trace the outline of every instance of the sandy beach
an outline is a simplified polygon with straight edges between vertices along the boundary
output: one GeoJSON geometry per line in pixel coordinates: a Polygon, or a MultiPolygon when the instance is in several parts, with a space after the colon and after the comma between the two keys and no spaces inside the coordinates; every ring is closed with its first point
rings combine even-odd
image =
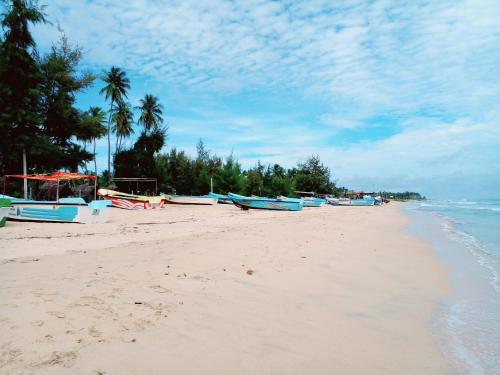
{"type": "Polygon", "coordinates": [[[103,225],[91,225],[8,222],[0,233],[0,373],[5,374],[236,374],[445,374],[451,371],[430,333],[430,323],[438,300],[449,292],[446,269],[437,262],[429,245],[404,233],[408,219],[401,211],[398,202],[380,207],[326,207],[295,212],[243,211],[227,205],[208,207],[170,206],[162,210],[132,211],[112,209],[110,222],[103,225]]]}

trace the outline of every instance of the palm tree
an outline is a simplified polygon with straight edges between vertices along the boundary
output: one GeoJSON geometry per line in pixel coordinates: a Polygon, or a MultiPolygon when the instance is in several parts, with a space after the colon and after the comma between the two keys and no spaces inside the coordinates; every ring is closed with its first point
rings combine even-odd
{"type": "Polygon", "coordinates": [[[106,86],[100,90],[100,94],[105,94],[105,99],[110,101],[110,107],[107,130],[108,138],[108,171],[110,171],[111,165],[111,140],[110,136],[111,132],[111,119],[114,109],[114,105],[120,103],[125,98],[127,98],[127,92],[130,88],[130,82],[124,71],[117,67],[113,66],[108,72],[104,72],[102,79],[106,84],[106,86]]]}
{"type": "Polygon", "coordinates": [[[132,126],[133,122],[133,113],[130,104],[123,101],[120,101],[115,109],[112,117],[112,121],[114,125],[113,129],[117,136],[116,141],[115,153],[115,157],[119,152],[121,148],[122,140],[129,137],[130,135],[134,133],[132,126]]]}
{"type": "Polygon", "coordinates": [[[163,123],[163,119],[162,114],[163,106],[159,102],[158,98],[150,94],[146,94],[144,98],[140,100],[141,105],[135,108],[140,110],[140,116],[138,122],[141,125],[143,125],[146,132],[150,130],[156,129],[163,123]]]}
{"type": "Polygon", "coordinates": [[[104,124],[105,122],[105,112],[101,108],[97,107],[90,107],[88,111],[84,113],[83,118],[83,125],[86,129],[85,134],[87,135],[82,139],[86,142],[89,141],[93,141],[93,151],[94,167],[95,175],[97,176],[96,149],[96,140],[101,138],[105,135],[107,130],[104,124]]]}

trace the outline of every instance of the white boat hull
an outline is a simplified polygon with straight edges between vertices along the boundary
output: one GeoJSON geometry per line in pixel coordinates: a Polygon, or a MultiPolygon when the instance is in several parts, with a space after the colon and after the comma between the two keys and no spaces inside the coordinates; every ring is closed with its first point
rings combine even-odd
{"type": "Polygon", "coordinates": [[[5,225],[5,221],[7,217],[10,210],[10,207],[0,207],[0,227],[2,227],[5,225]]]}
{"type": "Polygon", "coordinates": [[[13,202],[8,214],[7,218],[11,220],[22,221],[58,222],[65,223],[103,223],[107,221],[108,217],[108,210],[105,208],[97,208],[87,205],[54,203],[18,202],[13,202]]]}
{"type": "Polygon", "coordinates": [[[211,197],[179,196],[175,196],[165,195],[164,197],[167,203],[170,204],[193,205],[214,205],[217,203],[217,199],[211,197]]]}

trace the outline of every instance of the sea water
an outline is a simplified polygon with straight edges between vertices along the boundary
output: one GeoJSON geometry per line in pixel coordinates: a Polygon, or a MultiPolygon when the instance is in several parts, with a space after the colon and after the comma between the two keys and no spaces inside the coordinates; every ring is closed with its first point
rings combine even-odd
{"type": "Polygon", "coordinates": [[[454,368],[453,373],[481,375],[500,374],[500,200],[430,200],[408,204],[405,208],[414,219],[409,231],[429,242],[435,249],[440,260],[448,269],[453,291],[442,301],[432,328],[436,339],[444,352],[450,359],[454,368]]]}

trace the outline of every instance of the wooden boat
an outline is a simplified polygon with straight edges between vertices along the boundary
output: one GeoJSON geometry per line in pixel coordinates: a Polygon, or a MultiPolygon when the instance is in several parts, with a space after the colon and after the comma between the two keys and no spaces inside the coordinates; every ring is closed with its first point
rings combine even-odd
{"type": "Polygon", "coordinates": [[[216,199],[217,199],[217,203],[222,204],[233,204],[233,201],[226,195],[219,194],[210,192],[208,195],[213,198],[216,199]]]}
{"type": "MultiPolygon", "coordinates": [[[[10,175],[4,176],[4,181],[11,178],[42,181],[56,185],[56,201],[42,201],[16,198],[5,195],[5,183],[4,186],[4,193],[0,198],[11,199],[11,207],[7,215],[7,220],[28,221],[56,222],[67,223],[102,223],[107,221],[107,203],[103,201],[99,201],[95,200],[87,204],[83,198],[59,198],[59,182],[64,181],[87,179],[94,180],[94,186],[96,186],[96,177],[91,175],[85,175],[74,173],[56,172],[50,175],[10,175]]],[[[96,195],[96,191],[94,191],[94,198],[96,195]]]]}
{"type": "Polygon", "coordinates": [[[231,193],[228,194],[228,195],[236,206],[244,210],[253,209],[283,210],[284,211],[297,211],[302,210],[303,204],[302,200],[282,200],[271,198],[263,198],[261,197],[257,198],[247,197],[231,193]]]}
{"type": "Polygon", "coordinates": [[[110,201],[112,206],[114,207],[131,210],[144,209],[150,209],[163,208],[165,204],[166,200],[163,196],[146,196],[129,194],[107,189],[99,189],[97,194],[105,200],[110,201]]]}
{"type": "Polygon", "coordinates": [[[373,197],[369,196],[364,196],[363,199],[339,199],[337,205],[342,206],[372,206],[375,204],[375,200],[373,197]]]}
{"type": "Polygon", "coordinates": [[[217,199],[209,195],[201,196],[194,196],[172,195],[162,195],[162,196],[168,204],[191,205],[213,205],[217,204],[217,199]]]}
{"type": "Polygon", "coordinates": [[[9,210],[10,212],[11,204],[11,200],[6,198],[1,198],[0,201],[0,227],[6,226],[5,225],[5,224],[7,217],[9,210]]]}

